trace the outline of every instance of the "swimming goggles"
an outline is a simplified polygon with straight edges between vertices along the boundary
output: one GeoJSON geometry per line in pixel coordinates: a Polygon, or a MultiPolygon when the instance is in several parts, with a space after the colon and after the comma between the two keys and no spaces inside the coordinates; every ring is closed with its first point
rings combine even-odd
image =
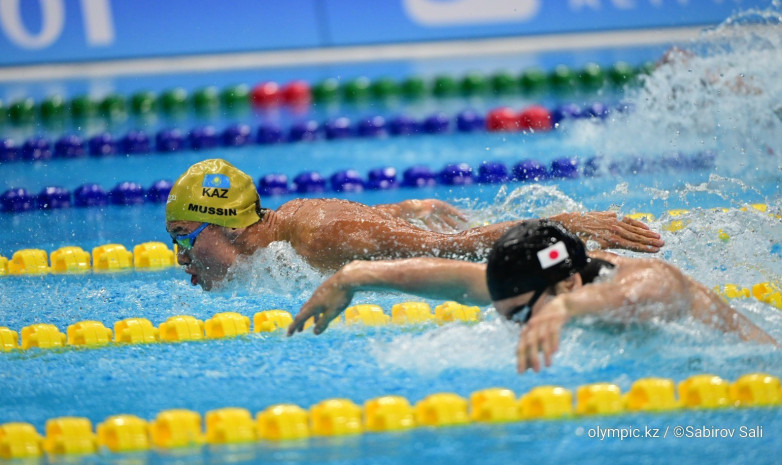
{"type": "Polygon", "coordinates": [[[510,309],[510,311],[506,314],[506,318],[511,321],[521,324],[522,326],[528,322],[532,315],[532,308],[546,290],[545,288],[536,290],[527,303],[519,305],[510,309]]]}
{"type": "Polygon", "coordinates": [[[203,223],[195,230],[189,234],[185,235],[178,235],[173,237],[173,243],[185,250],[189,250],[193,248],[197,237],[210,223],[203,223]]]}

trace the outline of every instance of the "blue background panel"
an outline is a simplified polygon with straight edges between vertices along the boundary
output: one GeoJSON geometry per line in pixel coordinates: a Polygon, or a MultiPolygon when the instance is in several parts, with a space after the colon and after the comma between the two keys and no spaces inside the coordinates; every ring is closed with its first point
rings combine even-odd
{"type": "Polygon", "coordinates": [[[331,43],[335,45],[510,36],[608,30],[717,24],[741,9],[756,7],[765,8],[771,3],[767,0],[692,0],[688,1],[610,0],[563,0],[553,1],[533,0],[406,0],[377,2],[370,8],[357,8],[355,0],[334,0],[325,2],[331,43]]]}
{"type": "Polygon", "coordinates": [[[283,2],[251,0],[232,0],[228,2],[209,0],[139,0],[127,1],[105,0],[0,0],[0,65],[195,54],[317,47],[322,43],[318,30],[314,0],[287,0],[283,2]],[[61,6],[60,14],[50,14],[49,20],[62,25],[59,33],[50,43],[38,48],[27,48],[19,44],[19,39],[13,40],[9,30],[16,28],[21,17],[25,35],[33,37],[40,35],[44,29],[45,8],[56,10],[61,6]],[[92,11],[95,23],[92,27],[114,30],[112,39],[90,44],[90,29],[83,11],[92,11]],[[13,15],[9,4],[19,3],[19,15],[13,15]],[[105,14],[100,13],[106,4],[105,14]]]}
{"type": "Polygon", "coordinates": [[[717,24],[741,9],[770,6],[769,0],[577,0],[544,2],[540,0],[385,0],[370,3],[356,0],[288,0],[284,2],[264,0],[168,0],[164,2],[152,0],[0,0],[0,66],[43,63],[306,48],[367,44],[532,35],[590,31],[717,24]]]}

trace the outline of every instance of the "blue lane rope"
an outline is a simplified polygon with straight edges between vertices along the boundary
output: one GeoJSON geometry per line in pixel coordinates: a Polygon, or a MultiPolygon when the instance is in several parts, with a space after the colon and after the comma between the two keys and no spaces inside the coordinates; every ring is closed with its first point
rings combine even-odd
{"type": "MultiPolygon", "coordinates": [[[[258,194],[265,197],[292,194],[311,194],[355,192],[401,188],[425,188],[437,185],[460,186],[475,184],[493,184],[511,182],[537,182],[549,179],[569,179],[598,176],[605,170],[610,174],[709,169],[714,166],[715,153],[706,151],[689,155],[674,153],[654,158],[637,157],[624,162],[603,163],[599,157],[555,159],[548,164],[532,159],[521,160],[510,167],[499,161],[483,161],[475,173],[474,167],[466,163],[453,163],[445,165],[440,171],[434,171],[424,164],[407,167],[400,175],[394,167],[381,167],[370,170],[364,178],[356,169],[340,170],[327,177],[316,171],[301,172],[291,180],[284,174],[269,174],[261,176],[257,181],[258,194]]],[[[151,203],[155,204],[164,203],[172,186],[172,181],[163,179],[155,182],[147,188],[136,182],[120,182],[108,191],[98,184],[88,183],[79,186],[72,192],[61,186],[47,186],[36,195],[23,188],[11,188],[0,194],[0,212],[15,213],[37,210],[50,210],[74,207],[104,207],[110,205],[130,206],[151,203]]]]}

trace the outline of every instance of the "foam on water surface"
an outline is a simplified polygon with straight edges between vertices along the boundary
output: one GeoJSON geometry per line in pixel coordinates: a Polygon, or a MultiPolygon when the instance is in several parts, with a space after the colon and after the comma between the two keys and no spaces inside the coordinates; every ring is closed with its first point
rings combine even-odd
{"type": "Polygon", "coordinates": [[[762,11],[747,11],[730,18],[718,27],[704,30],[698,39],[671,49],[663,56],[654,70],[643,78],[640,88],[627,91],[626,102],[631,111],[613,115],[605,125],[582,120],[566,127],[572,142],[578,146],[589,146],[610,159],[636,154],[660,155],[672,152],[689,153],[713,149],[718,155],[718,171],[731,174],[779,174],[782,164],[782,120],[779,116],[782,99],[782,63],[778,58],[782,47],[782,12],[775,1],[769,9],[762,11]]]}

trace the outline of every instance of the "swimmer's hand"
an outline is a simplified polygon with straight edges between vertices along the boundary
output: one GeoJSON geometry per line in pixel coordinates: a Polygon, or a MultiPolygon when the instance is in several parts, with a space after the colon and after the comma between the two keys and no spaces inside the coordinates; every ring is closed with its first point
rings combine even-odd
{"type": "Polygon", "coordinates": [[[432,231],[444,233],[454,233],[465,229],[467,225],[468,219],[461,210],[450,204],[444,201],[436,199],[425,199],[421,200],[411,199],[394,204],[378,206],[394,216],[410,221],[416,220],[422,222],[432,231]]]}
{"type": "Polygon", "coordinates": [[[517,348],[517,369],[519,373],[523,373],[530,367],[537,373],[541,370],[540,352],[543,353],[545,367],[551,366],[553,354],[559,349],[562,327],[568,319],[568,314],[564,298],[559,296],[546,303],[539,311],[535,312],[530,320],[522,329],[517,348]]]}
{"type": "Polygon", "coordinates": [[[290,336],[297,332],[303,331],[305,324],[310,317],[314,317],[315,321],[314,333],[319,334],[326,330],[330,322],[340,314],[350,303],[354,294],[354,290],[349,280],[345,278],[344,268],[332,276],[319,286],[308,301],[302,307],[288,328],[287,335],[290,336]]]}
{"type": "Polygon", "coordinates": [[[657,253],[664,244],[659,235],[642,222],[626,217],[619,221],[615,212],[604,212],[572,213],[565,213],[551,217],[551,219],[562,223],[567,229],[576,234],[584,240],[593,240],[602,248],[618,248],[641,252],[657,253]]]}

